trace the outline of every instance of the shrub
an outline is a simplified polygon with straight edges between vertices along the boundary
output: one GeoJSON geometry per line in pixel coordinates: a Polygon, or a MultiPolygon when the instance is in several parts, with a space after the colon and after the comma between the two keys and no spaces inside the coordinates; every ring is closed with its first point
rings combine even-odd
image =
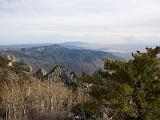
{"type": "Polygon", "coordinates": [[[90,101],[82,102],[78,104],[74,107],[72,111],[78,116],[82,119],[94,119],[99,117],[101,113],[100,110],[100,105],[99,107],[100,103],[99,105],[98,102],[92,100],[90,101]]]}

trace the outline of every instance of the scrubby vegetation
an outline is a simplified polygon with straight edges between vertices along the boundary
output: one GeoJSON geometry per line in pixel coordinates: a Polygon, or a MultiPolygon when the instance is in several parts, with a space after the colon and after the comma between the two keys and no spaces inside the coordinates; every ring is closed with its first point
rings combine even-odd
{"type": "MultiPolygon", "coordinates": [[[[85,96],[82,92],[78,91],[74,93],[70,90],[69,90],[62,84],[53,84],[55,83],[50,84],[49,82],[43,82],[37,81],[29,84],[24,84],[20,86],[18,84],[14,83],[4,86],[2,91],[1,94],[1,116],[6,119],[9,120],[14,120],[12,119],[21,120],[29,120],[27,119],[32,120],[32,119],[37,120],[37,117],[43,116],[48,114],[49,113],[50,113],[50,117],[54,117],[56,120],[56,117],[62,117],[57,115],[60,114],[64,114],[68,112],[69,113],[72,107],[73,106],[84,100],[85,100],[85,96]]],[[[61,118],[66,117],[73,117],[71,116],[64,116],[61,118]]]]}
{"type": "Polygon", "coordinates": [[[4,64],[0,65],[0,115],[0,119],[9,120],[56,120],[73,119],[73,115],[71,112],[71,108],[77,104],[81,102],[86,100],[87,98],[86,94],[79,88],[74,89],[74,92],[73,90],[66,87],[63,82],[52,83],[49,81],[43,81],[36,79],[33,75],[33,73],[28,71],[27,66],[27,65],[22,63],[16,62],[13,66],[9,67],[4,64]]]}

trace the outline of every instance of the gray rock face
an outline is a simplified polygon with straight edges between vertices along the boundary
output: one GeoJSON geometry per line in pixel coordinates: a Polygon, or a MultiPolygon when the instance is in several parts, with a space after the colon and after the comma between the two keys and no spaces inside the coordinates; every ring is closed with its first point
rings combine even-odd
{"type": "Polygon", "coordinates": [[[2,54],[1,56],[6,59],[13,63],[18,61],[15,56],[8,54],[2,54]]]}
{"type": "Polygon", "coordinates": [[[36,78],[41,79],[42,79],[47,75],[47,71],[42,68],[38,70],[35,74],[36,78]]]}
{"type": "Polygon", "coordinates": [[[3,61],[5,62],[1,63],[9,67],[13,67],[13,64],[17,62],[18,62],[18,61],[15,56],[14,56],[10,54],[1,53],[0,55],[1,59],[5,60],[3,61]]]}
{"type": "Polygon", "coordinates": [[[51,72],[49,72],[46,76],[49,81],[54,82],[62,82],[67,85],[71,85],[76,81],[77,75],[73,72],[72,72],[69,70],[64,66],[57,66],[53,68],[51,72]]]}
{"type": "Polygon", "coordinates": [[[28,72],[32,72],[33,70],[32,66],[28,65],[26,67],[26,71],[28,72]]]}
{"type": "Polygon", "coordinates": [[[7,65],[8,67],[12,67],[13,66],[12,62],[9,62],[7,65]]]}

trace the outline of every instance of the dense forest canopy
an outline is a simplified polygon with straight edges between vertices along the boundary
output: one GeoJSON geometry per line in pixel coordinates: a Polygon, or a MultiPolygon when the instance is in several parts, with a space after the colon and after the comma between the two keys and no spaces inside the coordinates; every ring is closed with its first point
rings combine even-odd
{"type": "Polygon", "coordinates": [[[108,59],[105,59],[105,65],[104,70],[98,70],[95,74],[91,75],[84,75],[79,81],[90,84],[93,84],[88,91],[91,97],[90,101],[78,105],[79,113],[84,112],[87,119],[91,118],[95,117],[102,115],[100,110],[104,107],[108,112],[111,117],[107,116],[107,119],[120,120],[159,120],[160,118],[160,63],[160,59],[158,55],[160,54],[160,47],[156,47],[155,49],[150,48],[146,48],[146,52],[143,53],[139,51],[133,54],[133,59],[127,62],[108,59]]]}

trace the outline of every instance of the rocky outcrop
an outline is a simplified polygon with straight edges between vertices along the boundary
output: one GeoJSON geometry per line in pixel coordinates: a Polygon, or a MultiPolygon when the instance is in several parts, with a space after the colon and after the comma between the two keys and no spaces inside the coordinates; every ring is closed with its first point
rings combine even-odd
{"type": "Polygon", "coordinates": [[[13,67],[13,64],[10,60],[7,65],[9,67],[13,67]]]}
{"type": "Polygon", "coordinates": [[[15,56],[9,54],[1,53],[0,55],[1,59],[5,60],[4,65],[9,67],[13,67],[13,65],[15,62],[19,62],[18,61],[15,56]]]}
{"type": "Polygon", "coordinates": [[[32,72],[33,70],[32,66],[28,65],[27,64],[25,70],[26,68],[26,72],[32,72]]]}
{"type": "Polygon", "coordinates": [[[42,79],[47,75],[47,71],[42,68],[38,70],[35,74],[36,78],[41,79],[42,79]]]}
{"type": "Polygon", "coordinates": [[[14,63],[18,61],[15,56],[14,56],[10,54],[8,54],[2,53],[1,56],[5,59],[9,60],[10,62],[14,63]]]}
{"type": "Polygon", "coordinates": [[[13,82],[21,83],[25,83],[27,81],[32,81],[34,78],[33,73],[30,71],[32,70],[31,66],[28,65],[24,63],[20,62],[19,61],[15,62],[16,61],[15,57],[14,59],[10,59],[10,57],[6,56],[0,55],[0,77],[1,83],[5,83],[7,84],[12,82],[15,83],[13,82]]]}
{"type": "Polygon", "coordinates": [[[54,82],[62,82],[66,85],[71,85],[76,82],[77,75],[73,72],[72,72],[69,70],[64,66],[57,66],[53,68],[52,71],[47,74],[46,77],[49,81],[54,82]]]}

